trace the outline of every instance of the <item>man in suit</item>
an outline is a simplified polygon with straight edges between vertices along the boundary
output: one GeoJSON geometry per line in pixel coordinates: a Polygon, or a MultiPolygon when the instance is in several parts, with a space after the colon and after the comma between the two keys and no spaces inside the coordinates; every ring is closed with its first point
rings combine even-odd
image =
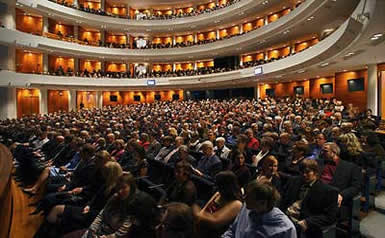
{"type": "Polygon", "coordinates": [[[323,166],[320,178],[323,182],[332,186],[339,190],[338,201],[338,206],[341,206],[341,204],[345,204],[349,205],[352,200],[355,196],[359,194],[361,186],[362,178],[362,173],[360,168],[356,165],[350,162],[345,161],[340,158],[340,149],[337,143],[329,142],[324,144],[322,149],[320,162],[323,166]]]}
{"type": "Polygon", "coordinates": [[[314,160],[306,159],[301,163],[302,176],[292,178],[288,182],[284,196],[282,196],[281,208],[292,220],[296,225],[299,236],[304,235],[307,237],[322,237],[322,228],[333,224],[336,220],[337,213],[338,209],[337,205],[338,191],[334,188],[322,182],[319,178],[320,175],[318,163],[314,160]]]}

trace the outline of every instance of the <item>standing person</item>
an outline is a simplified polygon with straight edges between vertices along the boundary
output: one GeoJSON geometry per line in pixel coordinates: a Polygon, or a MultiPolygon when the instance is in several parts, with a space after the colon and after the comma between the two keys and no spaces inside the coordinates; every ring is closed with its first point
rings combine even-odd
{"type": "Polygon", "coordinates": [[[297,236],[295,227],[288,217],[278,208],[274,205],[279,201],[280,197],[279,193],[270,185],[267,183],[261,183],[254,181],[247,186],[245,200],[246,204],[242,206],[241,210],[233,223],[225,233],[220,237],[225,238],[262,238],[266,237],[283,238],[296,238],[297,236]]]}

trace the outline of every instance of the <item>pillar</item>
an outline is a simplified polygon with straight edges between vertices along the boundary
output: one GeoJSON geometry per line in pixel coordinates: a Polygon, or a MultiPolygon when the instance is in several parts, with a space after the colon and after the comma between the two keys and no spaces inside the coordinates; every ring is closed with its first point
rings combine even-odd
{"type": "Polygon", "coordinates": [[[100,32],[100,38],[101,42],[105,43],[105,32],[106,31],[102,30],[100,32]]]}
{"type": "Polygon", "coordinates": [[[48,17],[44,16],[43,17],[43,34],[49,32],[49,24],[48,17]]]}
{"type": "Polygon", "coordinates": [[[73,0],[73,5],[77,7],[78,6],[79,6],[78,0],[73,0]]]}
{"type": "Polygon", "coordinates": [[[176,35],[172,36],[172,45],[175,46],[176,42],[176,36],[174,36],[176,35]]]}
{"type": "Polygon", "coordinates": [[[264,25],[267,25],[268,23],[268,16],[265,16],[264,21],[264,25]]]}
{"type": "Polygon", "coordinates": [[[101,9],[104,10],[105,10],[105,0],[101,0],[101,9]]]}
{"type": "Polygon", "coordinates": [[[0,68],[5,70],[16,71],[16,58],[15,54],[16,54],[15,46],[11,45],[7,46],[0,45],[0,68]]]}
{"type": "Polygon", "coordinates": [[[8,3],[0,3],[1,7],[3,10],[4,11],[0,13],[0,22],[6,27],[4,28],[12,29],[16,29],[16,14],[15,1],[8,3]]]}
{"type": "Polygon", "coordinates": [[[16,92],[16,88],[10,87],[0,87],[0,120],[4,120],[8,118],[12,119],[17,117],[16,92]]]}
{"type": "Polygon", "coordinates": [[[243,24],[239,24],[239,34],[243,34],[243,24]]]}
{"type": "Polygon", "coordinates": [[[197,43],[198,41],[198,36],[197,32],[194,36],[194,43],[197,43]]]}
{"type": "Polygon", "coordinates": [[[49,71],[49,64],[48,55],[47,53],[43,53],[43,73],[45,73],[49,71]]]}
{"type": "Polygon", "coordinates": [[[217,29],[216,34],[216,39],[218,40],[220,37],[219,29],[217,29]]]}
{"type": "Polygon", "coordinates": [[[102,108],[103,106],[103,98],[102,91],[96,91],[96,107],[98,108],[102,108]]]}
{"type": "Polygon", "coordinates": [[[377,116],[378,114],[378,87],[377,70],[377,66],[378,65],[374,64],[368,66],[368,76],[367,103],[367,108],[372,110],[372,114],[377,116]]]}
{"type": "Polygon", "coordinates": [[[289,47],[291,47],[290,51],[293,55],[295,52],[295,43],[294,43],[289,47]]]}
{"type": "Polygon", "coordinates": [[[74,39],[78,40],[79,36],[79,29],[78,25],[74,25],[74,39]]]}
{"type": "Polygon", "coordinates": [[[41,88],[40,91],[40,113],[41,115],[46,114],[47,114],[48,110],[48,104],[47,106],[48,98],[48,90],[45,88],[41,88]]]}
{"type": "Polygon", "coordinates": [[[197,64],[197,62],[194,62],[194,70],[196,71],[198,69],[197,64]]]}
{"type": "Polygon", "coordinates": [[[68,109],[69,107],[69,112],[73,111],[77,111],[76,100],[76,98],[77,94],[75,89],[70,89],[69,92],[69,99],[68,101],[69,105],[68,109]]]}
{"type": "Polygon", "coordinates": [[[78,58],[74,58],[74,70],[73,68],[74,72],[75,76],[78,71],[79,73],[79,59],[78,58]]]}
{"type": "Polygon", "coordinates": [[[255,93],[256,99],[259,99],[260,97],[260,93],[259,86],[258,84],[255,88],[255,93]]]}

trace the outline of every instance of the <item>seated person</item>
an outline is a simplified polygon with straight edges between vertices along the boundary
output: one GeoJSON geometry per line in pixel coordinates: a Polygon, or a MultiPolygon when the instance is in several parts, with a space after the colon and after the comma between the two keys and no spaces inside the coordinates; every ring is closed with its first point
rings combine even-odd
{"type": "Polygon", "coordinates": [[[200,232],[199,237],[219,237],[220,233],[221,235],[233,221],[237,215],[240,210],[242,205],[241,198],[241,192],[237,180],[237,178],[233,172],[229,171],[224,171],[216,174],[216,185],[218,188],[218,193],[217,191],[201,210],[197,205],[193,205],[193,212],[198,221],[199,227],[200,232]]]}
{"type": "Polygon", "coordinates": [[[292,176],[298,176],[301,174],[299,168],[299,167],[301,163],[309,154],[310,150],[309,145],[306,141],[300,140],[301,141],[297,141],[293,147],[292,158],[288,162],[286,167],[282,172],[284,173],[281,173],[287,175],[292,176]]]}
{"type": "Polygon", "coordinates": [[[338,209],[337,205],[338,193],[336,189],[323,183],[319,178],[319,166],[315,160],[305,159],[301,164],[302,176],[291,178],[287,185],[286,190],[283,194],[281,204],[281,208],[291,219],[296,225],[298,233],[304,232],[307,237],[322,237],[322,228],[333,224],[336,220],[337,213],[338,209]]]}
{"type": "Polygon", "coordinates": [[[192,170],[191,168],[191,164],[186,161],[181,161],[176,164],[175,169],[175,182],[170,185],[167,190],[167,202],[182,202],[190,206],[194,203],[197,197],[197,193],[195,185],[190,179],[191,174],[192,170]]]}
{"type": "Polygon", "coordinates": [[[218,157],[215,154],[213,150],[213,146],[212,142],[208,141],[204,141],[206,142],[203,142],[201,147],[204,154],[200,160],[198,162],[197,167],[193,171],[200,176],[204,176],[209,178],[213,178],[218,172],[222,170],[222,163],[218,157]]]}
{"type": "Polygon", "coordinates": [[[277,170],[278,168],[278,160],[272,155],[267,156],[262,162],[261,169],[257,175],[255,179],[258,182],[267,182],[271,183],[274,188],[278,190],[276,191],[281,191],[281,180],[277,170]]]}
{"type": "Polygon", "coordinates": [[[227,159],[229,154],[231,150],[225,145],[225,138],[223,137],[217,137],[215,143],[216,141],[216,147],[215,145],[214,150],[217,156],[221,159],[227,159]]]}
{"type": "Polygon", "coordinates": [[[247,187],[245,200],[246,204],[242,206],[241,210],[233,223],[221,237],[224,238],[239,238],[262,237],[287,238],[296,238],[297,236],[295,226],[290,220],[279,208],[275,207],[280,198],[280,196],[277,190],[267,183],[260,183],[253,180],[247,187]]]}
{"type": "Polygon", "coordinates": [[[160,223],[157,227],[157,232],[159,238],[191,238],[195,237],[194,226],[194,217],[192,211],[190,207],[183,203],[178,203],[174,202],[168,204],[164,206],[165,210],[160,223]]]}
{"type": "Polygon", "coordinates": [[[350,162],[344,161],[339,157],[340,153],[340,149],[338,145],[332,142],[329,142],[324,144],[321,155],[322,160],[320,160],[321,164],[321,171],[320,180],[325,183],[330,185],[338,189],[339,193],[338,198],[338,206],[342,206],[340,205],[343,204],[349,205],[354,197],[359,194],[361,186],[362,178],[362,173],[360,168],[356,165],[350,162]]]}
{"type": "Polygon", "coordinates": [[[240,153],[235,157],[235,161],[233,165],[232,166],[231,170],[237,177],[238,183],[242,189],[243,188],[247,185],[251,176],[249,169],[246,165],[245,162],[245,158],[243,154],[241,153],[240,153]]]}

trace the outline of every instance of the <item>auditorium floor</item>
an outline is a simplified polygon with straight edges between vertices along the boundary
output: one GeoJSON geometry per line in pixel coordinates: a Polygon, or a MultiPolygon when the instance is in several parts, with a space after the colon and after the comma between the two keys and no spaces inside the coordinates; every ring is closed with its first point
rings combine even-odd
{"type": "MultiPolygon", "coordinates": [[[[385,213],[381,213],[377,211],[373,210],[371,210],[368,215],[363,219],[362,220],[360,226],[362,235],[366,237],[367,238],[381,238],[385,237],[384,231],[385,231],[384,227],[385,225],[385,213]]],[[[382,191],[381,193],[376,196],[376,207],[385,211],[385,191],[382,191]]]]}

